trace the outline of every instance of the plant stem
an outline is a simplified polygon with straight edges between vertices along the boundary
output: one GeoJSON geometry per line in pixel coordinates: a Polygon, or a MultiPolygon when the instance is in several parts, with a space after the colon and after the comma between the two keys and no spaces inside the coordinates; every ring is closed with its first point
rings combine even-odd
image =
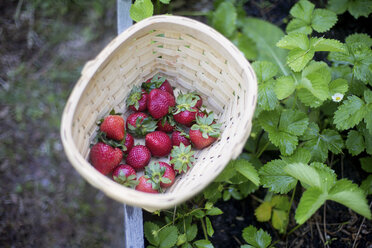
{"type": "Polygon", "coordinates": [[[207,11],[181,11],[173,13],[174,15],[189,16],[206,16],[211,12],[207,11]]]}
{"type": "Polygon", "coordinates": [[[204,218],[199,219],[201,220],[201,223],[204,235],[206,240],[210,240],[208,238],[206,227],[204,222],[204,218]]]}
{"type": "Polygon", "coordinates": [[[294,198],[297,185],[297,181],[296,184],[293,190],[289,206],[287,210],[287,217],[289,223],[289,217],[291,208],[294,198]]]}
{"type": "Polygon", "coordinates": [[[302,224],[299,224],[293,228],[288,232],[287,236],[288,236],[298,229],[301,225],[302,227],[302,224]]]}
{"type": "Polygon", "coordinates": [[[258,153],[256,157],[258,159],[267,148],[269,146],[270,142],[269,140],[258,153]]]}

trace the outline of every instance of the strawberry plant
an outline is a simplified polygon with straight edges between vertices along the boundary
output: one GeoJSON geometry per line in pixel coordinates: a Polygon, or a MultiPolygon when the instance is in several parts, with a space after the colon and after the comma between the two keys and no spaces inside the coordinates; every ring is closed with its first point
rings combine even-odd
{"type": "MultiPolygon", "coordinates": [[[[366,33],[353,33],[342,39],[333,36],[332,30],[338,22],[339,15],[347,11],[356,19],[361,16],[368,17],[372,10],[372,3],[368,1],[329,1],[322,8],[307,0],[299,0],[290,10],[285,32],[277,26],[260,19],[246,16],[244,6],[245,0],[219,0],[214,3],[215,10],[197,14],[206,16],[210,25],[232,41],[252,63],[258,82],[258,100],[251,135],[247,141],[243,152],[238,159],[230,162],[222,173],[197,197],[212,204],[232,199],[243,200],[250,195],[259,203],[254,213],[257,222],[271,222],[273,228],[281,234],[280,238],[286,238],[311,218],[323,206],[326,212],[325,204],[330,201],[343,205],[366,219],[372,219],[368,197],[372,191],[372,177],[371,173],[372,151],[372,38],[366,33]],[[346,178],[343,173],[345,160],[353,161],[354,170],[362,170],[368,175],[361,178],[346,178]],[[257,190],[265,192],[263,200],[253,194],[257,190]]],[[[204,141],[215,136],[213,117],[196,115],[196,123],[191,128],[189,137],[194,145],[202,147],[202,143],[194,138],[204,141]]],[[[240,247],[268,247],[278,243],[280,239],[272,242],[270,235],[263,230],[250,226],[243,230],[242,238],[249,244],[240,247]]],[[[208,238],[212,232],[205,229],[206,221],[201,225],[204,235],[204,239],[191,243],[183,236],[183,232],[173,228],[174,233],[178,235],[177,245],[185,244],[184,239],[191,244],[186,247],[211,247],[208,238]]],[[[189,99],[184,98],[175,103],[183,110],[176,110],[177,114],[186,109],[191,112],[197,98],[189,99]]],[[[151,242],[149,232],[156,233],[163,228],[146,222],[147,232],[146,237],[153,246],[159,246],[161,241],[151,242]]],[[[169,217],[163,216],[162,224],[165,229],[174,224],[169,217]]],[[[322,242],[325,246],[333,240],[325,234],[322,242]]],[[[173,216],[178,216],[183,210],[176,208],[173,216]]],[[[323,213],[324,224],[327,218],[323,213]]]]}

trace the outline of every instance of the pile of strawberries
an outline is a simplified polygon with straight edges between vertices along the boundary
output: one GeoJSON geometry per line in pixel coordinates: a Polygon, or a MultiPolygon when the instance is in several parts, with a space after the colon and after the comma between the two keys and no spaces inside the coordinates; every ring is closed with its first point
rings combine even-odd
{"type": "Polygon", "coordinates": [[[179,93],[177,97],[174,96],[174,91],[169,82],[163,77],[157,75],[138,86],[134,86],[126,99],[126,105],[133,112],[127,118],[126,123],[122,115],[112,112],[98,123],[99,127],[96,142],[91,148],[90,155],[90,161],[94,167],[104,175],[112,174],[112,179],[119,183],[143,192],[154,193],[162,192],[173,184],[177,175],[188,171],[193,165],[195,161],[193,148],[202,149],[212,144],[219,137],[221,124],[217,124],[212,113],[202,110],[203,100],[198,93],[189,93],[185,94],[179,93]],[[145,145],[134,145],[134,138],[139,139],[145,138],[145,145]],[[151,161],[153,157],[169,157],[168,163],[155,159],[151,161]],[[137,172],[144,174],[137,179],[137,172]],[[125,163],[121,162],[125,159],[125,163]]]}

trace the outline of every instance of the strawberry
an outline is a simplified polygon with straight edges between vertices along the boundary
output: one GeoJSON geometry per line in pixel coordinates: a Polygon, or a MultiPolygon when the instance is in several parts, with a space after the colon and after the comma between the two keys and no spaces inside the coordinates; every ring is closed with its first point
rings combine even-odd
{"type": "Polygon", "coordinates": [[[176,122],[184,125],[190,127],[195,120],[196,112],[197,114],[198,110],[195,106],[198,100],[192,96],[194,96],[194,95],[190,93],[191,94],[181,94],[177,97],[176,102],[176,106],[173,111],[174,119],[176,122]]]}
{"type": "Polygon", "coordinates": [[[145,176],[141,176],[138,181],[138,184],[135,189],[139,191],[145,192],[148,193],[159,193],[159,191],[155,189],[153,189],[153,185],[150,179],[149,178],[145,178],[145,176]]]}
{"type": "Polygon", "coordinates": [[[168,164],[164,162],[154,162],[152,163],[146,167],[145,173],[145,177],[150,179],[153,184],[153,189],[167,188],[171,186],[175,181],[175,172],[172,167],[168,164]]]}
{"type": "Polygon", "coordinates": [[[128,154],[131,149],[133,148],[134,144],[134,139],[132,135],[128,133],[127,132],[125,138],[125,142],[124,144],[126,148],[126,151],[124,151],[124,154],[128,154]]]}
{"type": "Polygon", "coordinates": [[[138,137],[142,137],[146,135],[146,134],[154,131],[157,127],[156,121],[155,121],[149,116],[145,113],[141,112],[135,112],[128,116],[126,126],[127,124],[127,131],[138,137]]]}
{"type": "Polygon", "coordinates": [[[135,145],[130,151],[126,159],[126,163],[131,166],[137,171],[143,169],[149,162],[151,158],[151,154],[149,150],[146,146],[140,145],[135,145]]]}
{"type": "Polygon", "coordinates": [[[146,91],[137,86],[133,86],[133,87],[126,100],[126,106],[130,109],[134,111],[145,111],[147,107],[147,101],[148,95],[146,91]]]}
{"type": "Polygon", "coordinates": [[[157,131],[162,131],[167,133],[171,133],[174,129],[175,125],[175,122],[172,115],[167,115],[162,118],[162,119],[157,122],[157,131]]]}
{"type": "Polygon", "coordinates": [[[106,137],[112,139],[117,140],[119,141],[124,139],[125,131],[124,126],[125,122],[123,118],[121,116],[117,115],[108,115],[108,116],[104,118],[104,119],[100,125],[100,131],[101,131],[106,134],[106,137]]]}
{"type": "Polygon", "coordinates": [[[90,151],[90,160],[93,166],[100,172],[105,175],[109,174],[121,161],[123,157],[123,155],[122,151],[118,148],[114,148],[102,142],[99,142],[92,146],[92,147],[90,151]]]}
{"type": "Polygon", "coordinates": [[[220,130],[221,124],[216,124],[215,122],[213,113],[210,114],[203,117],[196,116],[196,124],[193,125],[189,131],[189,136],[192,143],[196,149],[202,149],[208,146],[214,142],[216,141],[220,134],[220,130]]]}
{"type": "Polygon", "coordinates": [[[114,181],[118,182],[118,183],[128,187],[133,187],[137,185],[138,183],[138,181],[136,181],[136,171],[130,166],[125,164],[121,164],[115,168],[112,174],[112,177],[114,181]]]}
{"type": "Polygon", "coordinates": [[[160,131],[155,131],[146,135],[145,140],[146,147],[150,150],[152,155],[158,157],[167,156],[170,152],[172,148],[172,144],[171,140],[168,135],[164,132],[160,131]]]}
{"type": "Polygon", "coordinates": [[[172,142],[172,146],[178,146],[182,143],[186,146],[190,145],[191,143],[189,139],[189,137],[183,130],[179,129],[175,131],[172,134],[171,138],[172,142]]]}
{"type": "Polygon", "coordinates": [[[193,99],[191,100],[195,100],[197,101],[195,105],[196,108],[200,109],[202,107],[203,101],[201,97],[198,93],[194,92],[192,92],[184,95],[187,95],[193,99]]]}
{"type": "Polygon", "coordinates": [[[169,82],[165,77],[161,77],[160,75],[155,75],[153,78],[149,79],[144,83],[142,84],[142,88],[149,92],[154,89],[159,89],[163,91],[165,91],[169,93],[173,96],[174,96],[173,88],[171,86],[169,82]]]}
{"type": "Polygon", "coordinates": [[[173,96],[167,92],[157,89],[153,89],[149,94],[147,105],[148,110],[151,116],[156,119],[159,119],[167,115],[175,104],[175,100],[173,96]]]}
{"type": "Polygon", "coordinates": [[[180,146],[174,146],[171,152],[170,161],[171,164],[176,172],[180,174],[183,172],[187,172],[188,169],[192,167],[195,160],[194,155],[195,151],[191,151],[191,145],[186,146],[182,143],[181,142],[180,146]]]}

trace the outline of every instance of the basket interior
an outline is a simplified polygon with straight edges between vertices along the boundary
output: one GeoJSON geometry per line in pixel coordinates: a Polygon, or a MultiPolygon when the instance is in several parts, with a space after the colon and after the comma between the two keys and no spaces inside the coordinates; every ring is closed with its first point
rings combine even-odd
{"type": "Polygon", "coordinates": [[[143,82],[157,73],[166,76],[172,86],[177,88],[184,92],[196,91],[200,93],[207,108],[213,111],[222,124],[222,134],[218,141],[211,146],[196,153],[196,165],[187,173],[178,177],[176,182],[165,194],[171,198],[178,197],[183,194],[188,195],[197,193],[221,172],[230,159],[240,153],[251,127],[251,119],[255,103],[255,92],[247,95],[247,92],[255,90],[247,81],[255,81],[253,72],[251,78],[247,78],[247,72],[239,66],[235,58],[230,54],[218,43],[213,44],[213,39],[201,32],[176,25],[164,27],[157,25],[157,26],[141,30],[118,46],[115,51],[108,56],[91,77],[79,99],[73,116],[71,133],[75,144],[79,152],[84,158],[88,158],[90,144],[96,133],[97,127],[96,122],[108,114],[111,109],[121,113],[126,117],[128,112],[125,106],[125,100],[133,85],[139,85],[143,82]]]}

